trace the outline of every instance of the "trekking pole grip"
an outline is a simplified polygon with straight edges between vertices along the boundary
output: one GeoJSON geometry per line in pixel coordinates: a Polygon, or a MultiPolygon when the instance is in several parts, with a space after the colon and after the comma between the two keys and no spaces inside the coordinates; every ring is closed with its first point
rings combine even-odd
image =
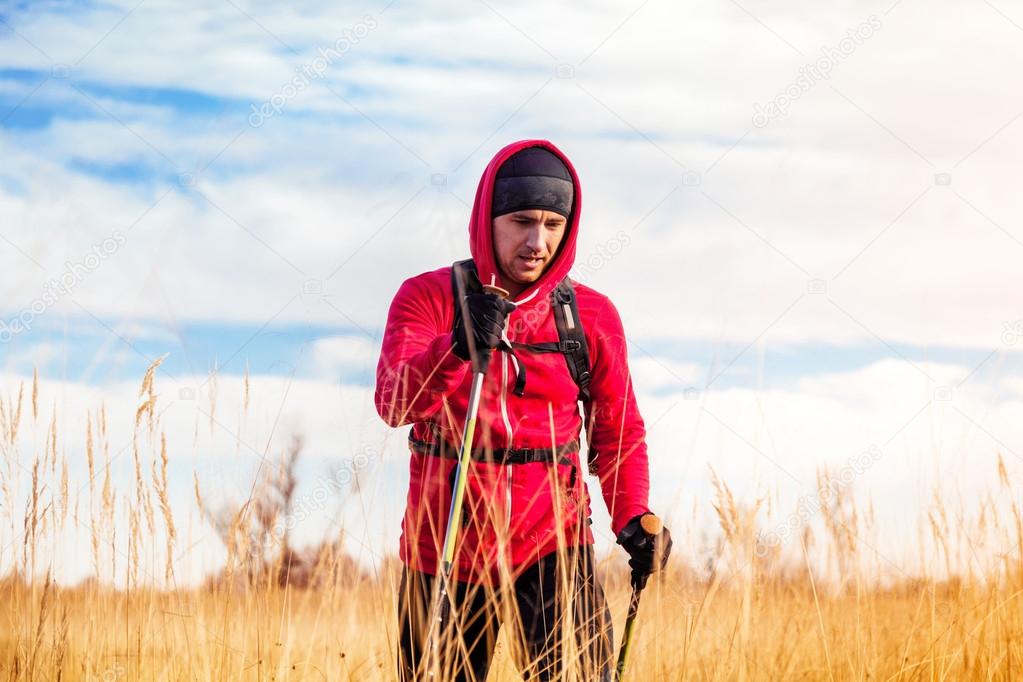
{"type": "MultiPolygon", "coordinates": [[[[478,355],[473,361],[473,374],[486,374],[493,354],[493,350],[488,348],[478,351],[478,355]]],[[[493,294],[502,299],[506,299],[511,295],[509,291],[495,285],[483,285],[482,289],[484,293],[493,294]]]]}
{"type": "Polygon", "coordinates": [[[652,513],[644,515],[640,519],[640,524],[643,530],[650,535],[655,536],[661,533],[663,529],[663,523],[659,517],[652,513]]]}

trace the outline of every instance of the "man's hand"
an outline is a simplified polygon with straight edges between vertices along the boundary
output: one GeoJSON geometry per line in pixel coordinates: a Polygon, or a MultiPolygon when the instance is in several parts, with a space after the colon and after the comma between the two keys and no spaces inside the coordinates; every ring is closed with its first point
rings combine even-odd
{"type": "Polygon", "coordinates": [[[643,526],[643,516],[654,516],[650,511],[632,518],[618,535],[617,541],[630,556],[629,564],[632,571],[632,585],[638,589],[644,589],[648,576],[665,567],[672,547],[671,535],[667,528],[662,526],[658,534],[650,534],[643,526]]]}
{"type": "Polygon", "coordinates": [[[465,305],[469,312],[469,323],[463,323],[462,305],[455,305],[454,344],[453,352],[463,360],[470,360],[470,349],[467,331],[472,333],[475,353],[480,357],[497,347],[501,339],[507,315],[515,309],[515,305],[493,293],[468,293],[465,298],[465,305]]]}

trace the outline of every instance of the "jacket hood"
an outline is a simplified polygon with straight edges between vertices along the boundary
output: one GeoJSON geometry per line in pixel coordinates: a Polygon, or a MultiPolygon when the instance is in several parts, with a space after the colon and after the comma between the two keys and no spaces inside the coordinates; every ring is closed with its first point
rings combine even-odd
{"type": "Polygon", "coordinates": [[[499,286],[504,286],[494,250],[491,213],[494,183],[498,170],[505,160],[522,149],[535,146],[544,148],[555,154],[563,161],[571,176],[574,188],[573,208],[567,224],[565,234],[554,258],[548,265],[539,278],[514,299],[515,303],[546,300],[550,293],[569,272],[574,264],[581,204],[580,182],[573,165],[560,149],[546,139],[529,139],[511,143],[497,152],[485,169],[478,185],[469,224],[470,252],[476,265],[480,280],[484,284],[495,283],[499,286]]]}

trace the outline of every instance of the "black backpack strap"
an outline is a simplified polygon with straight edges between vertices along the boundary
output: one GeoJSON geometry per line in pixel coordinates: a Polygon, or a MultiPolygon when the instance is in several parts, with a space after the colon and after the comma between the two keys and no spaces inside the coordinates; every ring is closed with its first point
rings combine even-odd
{"type": "Polygon", "coordinates": [[[575,340],[565,340],[567,341],[537,343],[533,344],[526,344],[515,342],[511,342],[511,346],[516,349],[521,349],[536,353],[559,353],[566,354],[580,350],[579,342],[575,340]]]}
{"type": "Polygon", "coordinates": [[[559,341],[528,344],[511,342],[511,347],[537,353],[561,353],[565,356],[570,374],[579,389],[578,399],[586,403],[590,402],[589,386],[591,375],[587,341],[580,320],[574,288],[567,276],[551,294],[551,300],[559,341]]]}
{"type": "MultiPolygon", "coordinates": [[[[505,465],[540,463],[565,465],[570,467],[570,476],[569,487],[574,490],[577,478],[577,468],[572,455],[580,451],[580,443],[577,439],[570,442],[561,444],[553,448],[500,448],[496,449],[476,448],[470,452],[470,459],[477,462],[505,465]]],[[[458,450],[444,441],[436,424],[432,422],[432,440],[425,441],[414,438],[411,429],[409,433],[409,444],[412,451],[420,454],[457,460],[458,450]]],[[[452,467],[448,482],[453,495],[455,488],[457,467],[452,467]]],[[[467,522],[467,517],[463,517],[463,527],[467,522]]]]}
{"type": "Polygon", "coordinates": [[[559,336],[559,343],[563,347],[570,374],[579,388],[578,399],[587,404],[590,400],[589,385],[591,377],[588,344],[580,320],[575,292],[570,280],[566,277],[551,294],[555,321],[559,336]]]}
{"type": "MultiPolygon", "coordinates": [[[[555,321],[559,336],[559,343],[564,349],[565,356],[571,376],[579,388],[578,400],[583,401],[584,425],[588,444],[592,433],[592,402],[589,388],[591,377],[591,367],[587,342],[579,313],[575,291],[570,279],[566,277],[552,293],[552,301],[555,321]]],[[[587,455],[588,472],[592,475],[597,475],[596,462],[597,452],[590,446],[587,455]]]]}
{"type": "MultiPolygon", "coordinates": [[[[474,448],[470,453],[470,459],[477,462],[501,464],[555,463],[565,465],[573,464],[571,455],[580,451],[579,439],[558,445],[554,448],[547,447],[527,448],[474,448]]],[[[432,439],[427,441],[415,439],[410,430],[409,444],[412,451],[419,454],[457,460],[459,449],[443,441],[438,430],[434,429],[432,439]]]]}

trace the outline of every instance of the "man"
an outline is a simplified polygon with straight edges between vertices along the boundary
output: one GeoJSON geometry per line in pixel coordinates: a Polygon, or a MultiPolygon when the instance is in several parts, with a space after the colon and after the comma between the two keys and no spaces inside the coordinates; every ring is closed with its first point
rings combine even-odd
{"type": "Polygon", "coordinates": [[[403,679],[485,679],[501,622],[511,627],[515,661],[529,678],[560,679],[570,657],[584,679],[610,679],[612,651],[611,620],[593,566],[590,502],[579,457],[580,397],[584,397],[590,463],[595,467],[617,540],[630,554],[634,582],[641,583],[668,559],[671,543],[668,531],[649,537],[639,524],[648,509],[649,478],[644,423],[638,411],[627,364],[625,337],[618,312],[606,296],[573,281],[579,324],[584,331],[590,366],[572,372],[563,352],[549,352],[560,338],[554,308],[567,299],[553,298],[574,263],[581,213],[580,183],[566,156],[547,140],[523,140],[504,147],[492,158],[478,185],[469,225],[471,269],[460,286],[449,266],[405,280],[391,304],[378,367],[375,401],[379,415],[393,428],[411,423],[410,482],[400,544],[403,572],[399,593],[399,672],[403,679]],[[472,461],[465,484],[465,522],[458,530],[451,599],[456,645],[447,648],[443,661],[430,661],[431,608],[453,489],[453,480],[475,363],[489,357],[479,402],[472,461]],[[481,290],[484,284],[507,290],[507,298],[481,290]]]}

